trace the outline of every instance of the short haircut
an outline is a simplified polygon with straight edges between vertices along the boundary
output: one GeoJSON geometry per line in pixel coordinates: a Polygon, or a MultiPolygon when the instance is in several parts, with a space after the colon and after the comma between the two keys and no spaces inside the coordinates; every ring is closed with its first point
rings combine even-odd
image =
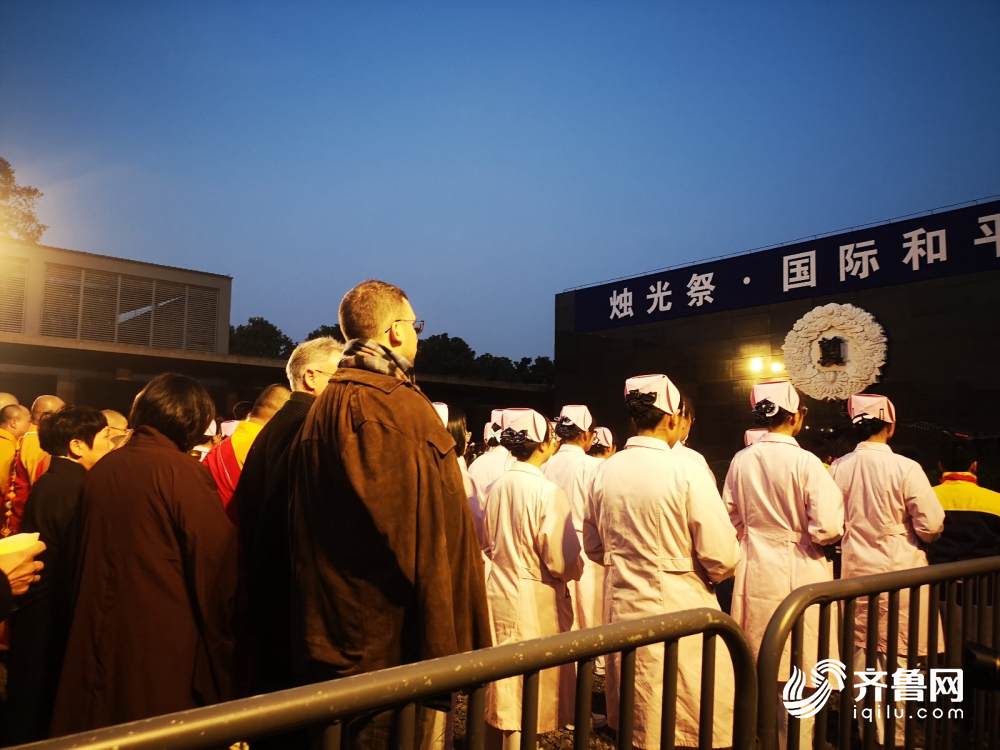
{"type": "Polygon", "coordinates": [[[245,420],[250,414],[253,404],[249,401],[239,401],[234,405],[232,413],[234,419],[241,421],[245,420]]]}
{"type": "Polygon", "coordinates": [[[249,415],[254,418],[268,420],[288,401],[290,393],[289,389],[282,384],[273,384],[266,387],[256,399],[249,415]]]}
{"type": "Polygon", "coordinates": [[[289,387],[294,391],[303,389],[303,381],[306,371],[314,365],[328,362],[335,353],[343,353],[344,344],[331,337],[320,337],[299,344],[292,353],[286,365],[286,371],[289,387]]]}
{"type": "Polygon", "coordinates": [[[392,323],[400,308],[408,298],[403,290],[391,284],[377,280],[369,279],[358,284],[344,296],[339,309],[339,318],[342,331],[348,340],[359,338],[375,339],[392,323]]]}
{"type": "Polygon", "coordinates": [[[30,419],[30,411],[24,406],[17,404],[9,404],[0,409],[0,425],[7,425],[13,420],[19,417],[30,419]]]}
{"type": "Polygon", "coordinates": [[[215,413],[215,405],[207,390],[197,381],[187,376],[175,373],[164,373],[151,380],[136,397],[128,420],[135,430],[145,426],[155,429],[175,443],[185,453],[204,440],[203,436],[215,413]]]}
{"type": "Polygon", "coordinates": [[[947,443],[942,451],[941,462],[944,472],[967,472],[977,459],[975,444],[969,440],[955,440],[947,443]]]}
{"type": "Polygon", "coordinates": [[[92,449],[95,436],[108,425],[106,417],[99,411],[91,407],[82,405],[68,405],[57,411],[47,414],[39,421],[38,436],[40,447],[50,455],[66,457],[70,454],[69,445],[74,440],[81,440],[92,449]]]}

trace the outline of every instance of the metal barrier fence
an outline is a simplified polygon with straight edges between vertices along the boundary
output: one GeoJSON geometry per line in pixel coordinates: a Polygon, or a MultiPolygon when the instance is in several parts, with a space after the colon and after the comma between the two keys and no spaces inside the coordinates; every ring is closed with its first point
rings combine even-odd
{"type": "MultiPolygon", "coordinates": [[[[890,678],[899,664],[900,592],[909,592],[907,643],[919,645],[921,634],[926,634],[926,658],[919,655],[919,647],[906,648],[906,670],[960,668],[962,641],[973,640],[997,648],[1000,643],[1000,612],[991,605],[1000,580],[1000,556],[809,585],[796,589],[781,603],[767,626],[758,657],[759,704],[758,735],[762,750],[778,750],[779,670],[786,641],[791,634],[791,664],[801,669],[803,662],[804,614],[810,606],[819,605],[817,662],[829,658],[830,630],[835,603],[842,603],[838,640],[843,661],[847,664],[848,682],[839,698],[839,748],[850,748],[855,702],[851,675],[854,652],[856,600],[867,600],[866,656],[878,652],[880,602],[887,597],[887,615],[884,627],[886,647],[886,674],[890,678]],[[927,604],[924,629],[920,627],[921,596],[927,604]],[[942,654],[937,649],[941,635],[946,643],[942,654]],[[938,616],[944,614],[943,628],[938,616]]],[[[959,750],[967,750],[971,733],[974,749],[1000,750],[1000,692],[975,691],[971,722],[966,711],[957,725],[959,750]]],[[[925,708],[924,715],[904,710],[905,750],[916,748],[918,728],[924,732],[921,746],[929,750],[952,750],[956,723],[950,710],[939,716],[925,708]]],[[[895,746],[895,693],[885,685],[885,747],[895,746]]],[[[828,706],[835,701],[836,692],[816,716],[814,750],[827,748],[828,706]]],[[[787,750],[800,750],[799,719],[789,717],[787,750]]],[[[862,737],[864,750],[873,750],[877,743],[875,721],[866,720],[862,737]]],[[[866,689],[864,709],[876,709],[875,689],[866,689]]],[[[868,657],[866,668],[874,662],[868,657]]]]}
{"type": "Polygon", "coordinates": [[[721,637],[728,647],[733,663],[735,681],[733,750],[754,750],[758,683],[752,653],[743,632],[730,617],[717,610],[700,609],[627,621],[398,667],[158,717],[23,746],[43,750],[200,750],[311,726],[323,726],[322,749],[339,750],[347,718],[394,709],[391,739],[394,750],[413,750],[417,703],[461,690],[468,694],[466,749],[479,750],[484,746],[486,684],[503,678],[524,675],[521,750],[536,750],[539,670],[575,662],[577,666],[574,750],[589,749],[594,658],[621,651],[621,693],[617,747],[632,750],[636,648],[664,642],[665,652],[661,748],[673,750],[676,713],[678,639],[703,634],[703,652],[700,725],[701,748],[712,748],[716,637],[721,637]]]}

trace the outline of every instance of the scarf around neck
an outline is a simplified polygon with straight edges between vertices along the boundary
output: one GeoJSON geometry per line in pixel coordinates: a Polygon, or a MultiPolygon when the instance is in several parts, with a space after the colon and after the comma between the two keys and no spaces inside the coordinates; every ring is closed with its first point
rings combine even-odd
{"type": "Polygon", "coordinates": [[[414,381],[413,365],[405,358],[373,340],[364,338],[358,338],[347,342],[339,366],[343,368],[354,368],[386,375],[402,380],[414,381]]]}

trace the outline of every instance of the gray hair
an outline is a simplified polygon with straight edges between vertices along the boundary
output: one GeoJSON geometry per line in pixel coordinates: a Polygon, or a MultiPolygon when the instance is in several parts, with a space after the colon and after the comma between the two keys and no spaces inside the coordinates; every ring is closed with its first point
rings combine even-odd
{"type": "Polygon", "coordinates": [[[287,362],[286,369],[289,385],[292,391],[298,391],[302,389],[304,375],[311,365],[327,361],[336,353],[343,353],[344,344],[331,337],[320,337],[299,344],[292,353],[287,362]]]}

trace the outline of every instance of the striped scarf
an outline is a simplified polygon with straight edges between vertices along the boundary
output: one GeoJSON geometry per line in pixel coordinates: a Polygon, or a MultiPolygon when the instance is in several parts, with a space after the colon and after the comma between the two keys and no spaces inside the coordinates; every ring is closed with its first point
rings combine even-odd
{"type": "Polygon", "coordinates": [[[348,341],[338,367],[359,369],[382,374],[402,380],[415,381],[413,369],[413,365],[405,358],[373,340],[364,338],[359,338],[348,341]]]}

